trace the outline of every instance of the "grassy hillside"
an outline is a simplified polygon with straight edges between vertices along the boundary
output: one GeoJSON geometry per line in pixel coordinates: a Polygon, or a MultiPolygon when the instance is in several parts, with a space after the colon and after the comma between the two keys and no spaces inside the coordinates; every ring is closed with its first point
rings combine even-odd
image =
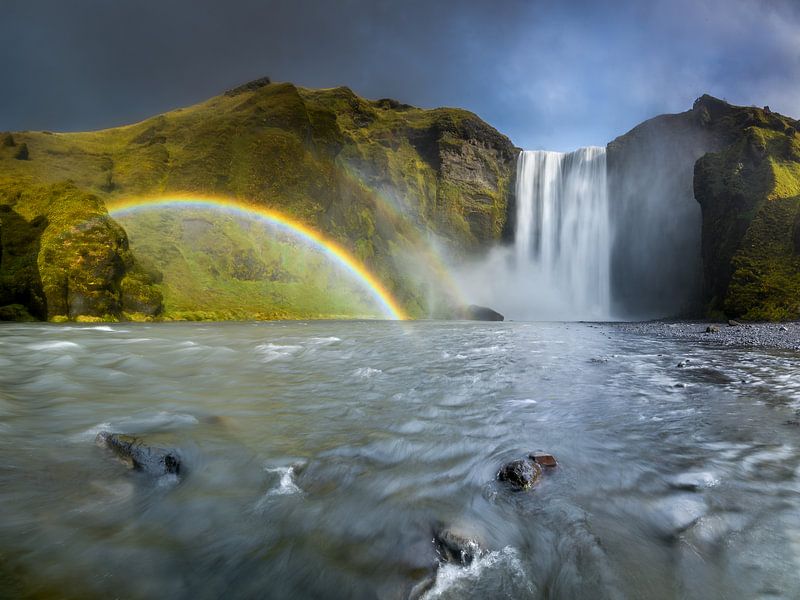
{"type": "MultiPolygon", "coordinates": [[[[312,90],[266,80],[256,81],[199,104],[160,115],[137,124],[102,131],[79,133],[22,132],[9,134],[0,150],[0,183],[18,190],[70,181],[75,193],[90,194],[100,203],[179,192],[241,198],[281,212],[323,232],[353,253],[391,292],[413,317],[427,314],[431,287],[437,284],[436,272],[424,264],[408,264],[429,238],[457,256],[474,251],[503,235],[516,153],[510,141],[468,111],[453,109],[422,110],[389,100],[367,101],[346,88],[312,90]]],[[[314,314],[363,314],[363,303],[345,307],[347,296],[323,295],[313,302],[302,302],[266,273],[258,285],[238,285],[226,298],[226,311],[203,305],[203,296],[185,291],[186,278],[205,279],[204,286],[222,295],[236,278],[227,261],[215,265],[215,271],[202,271],[199,260],[186,259],[181,276],[168,254],[149,253],[150,281],[164,272],[157,289],[167,300],[166,311],[204,311],[217,315],[305,317],[314,314]],[[276,297],[294,300],[264,304],[265,290],[274,288],[276,297]]],[[[174,222],[160,228],[144,223],[133,238],[132,253],[145,255],[160,242],[156,238],[176,234],[174,222]]],[[[77,306],[68,309],[69,316],[96,315],[98,308],[77,306]]],[[[249,241],[237,240],[244,245],[226,248],[233,253],[253,249],[249,241]]],[[[140,277],[139,293],[147,295],[149,282],[140,277]]],[[[285,254],[285,249],[265,259],[267,264],[285,254]]],[[[36,290],[35,274],[31,273],[29,289],[36,290]]],[[[67,193],[59,201],[66,204],[75,199],[67,193]]],[[[221,251],[212,241],[211,254],[221,251]]]]}
{"type": "Polygon", "coordinates": [[[171,284],[164,287],[164,309],[169,318],[191,320],[260,318],[258,319],[369,317],[382,316],[381,311],[369,294],[348,275],[333,265],[328,257],[301,244],[293,237],[257,222],[236,218],[210,210],[192,209],[181,210],[160,209],[117,218],[126,230],[141,262],[147,269],[159,272],[171,284]]]}

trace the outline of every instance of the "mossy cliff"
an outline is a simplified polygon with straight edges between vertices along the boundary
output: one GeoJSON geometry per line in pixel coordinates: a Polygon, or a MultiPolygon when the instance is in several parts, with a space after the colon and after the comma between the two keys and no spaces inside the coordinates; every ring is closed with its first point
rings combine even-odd
{"type": "MultiPolygon", "coordinates": [[[[261,79],[189,108],[179,109],[130,126],[87,133],[18,132],[0,150],[0,181],[14,185],[16,213],[36,217],[26,206],[45,188],[39,186],[71,184],[61,203],[83,197],[95,197],[98,209],[116,200],[181,192],[240,198],[276,210],[321,231],[347,248],[377,276],[413,317],[429,314],[430,281],[437,279],[424,263],[414,264],[414,255],[430,239],[457,257],[476,252],[502,236],[513,186],[516,151],[510,141],[470,112],[447,108],[424,110],[389,100],[368,101],[346,88],[314,90],[261,79]],[[24,159],[17,156],[24,143],[24,159]]],[[[126,289],[139,298],[154,298],[159,288],[164,294],[166,315],[194,303],[196,311],[204,309],[204,299],[188,288],[177,289],[172,270],[157,250],[144,261],[151,271],[164,270],[163,280],[150,290],[152,278],[127,259],[108,281],[114,281],[104,302],[73,301],[67,313],[61,304],[54,310],[43,279],[40,287],[31,269],[26,292],[13,295],[36,316],[123,314],[126,289]],[[130,269],[137,286],[123,284],[130,269]]],[[[296,314],[284,307],[275,316],[339,315],[342,306],[325,306],[326,293],[318,292],[319,300],[296,314]]],[[[231,311],[220,316],[258,316],[272,313],[267,305],[255,310],[247,300],[236,306],[237,293],[228,296],[231,311]]],[[[134,254],[157,246],[154,228],[141,228],[131,241],[134,254]]],[[[237,278],[235,260],[228,269],[215,268],[223,287],[237,278]]],[[[269,273],[274,257],[257,254],[255,272],[269,273]]],[[[122,235],[109,252],[125,252],[122,235]]],[[[17,283],[27,277],[15,270],[17,283]]],[[[102,222],[113,229],[113,222],[106,217],[102,222]]]]}
{"type": "Polygon", "coordinates": [[[162,297],[152,284],[151,277],[142,270],[130,251],[125,231],[108,216],[102,201],[70,184],[47,185],[0,184],[0,317],[4,320],[26,320],[31,317],[55,320],[76,319],[80,320],[132,318],[144,319],[159,315],[162,297]]]}
{"type": "Polygon", "coordinates": [[[800,123],[772,112],[768,109],[736,107],[707,100],[705,106],[711,121],[718,121],[733,133],[731,143],[719,151],[705,155],[695,164],[694,191],[703,211],[703,251],[707,301],[710,310],[723,312],[729,316],[760,320],[800,319],[800,183],[800,123]]]}
{"type": "Polygon", "coordinates": [[[763,108],[735,106],[707,95],[698,98],[690,112],[659,116],[640,125],[608,145],[609,183],[618,232],[613,267],[618,306],[630,310],[643,306],[645,316],[672,314],[720,316],[758,320],[800,319],[800,141],[797,122],[763,108]]]}

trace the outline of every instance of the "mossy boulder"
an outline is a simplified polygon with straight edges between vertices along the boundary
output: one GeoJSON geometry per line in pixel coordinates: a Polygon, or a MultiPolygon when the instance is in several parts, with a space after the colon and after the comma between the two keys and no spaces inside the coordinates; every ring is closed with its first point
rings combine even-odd
{"type": "Polygon", "coordinates": [[[139,268],[129,248],[126,232],[108,215],[101,199],[78,189],[71,183],[51,185],[0,185],[0,304],[19,302],[31,314],[41,319],[93,317],[111,319],[119,318],[125,310],[153,315],[158,313],[161,305],[160,294],[139,268]],[[136,277],[137,288],[126,282],[136,277]]]}

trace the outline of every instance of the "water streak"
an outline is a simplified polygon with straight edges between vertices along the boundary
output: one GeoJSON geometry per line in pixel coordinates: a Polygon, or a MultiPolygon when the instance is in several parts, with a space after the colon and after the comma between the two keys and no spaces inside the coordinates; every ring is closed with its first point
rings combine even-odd
{"type": "Polygon", "coordinates": [[[535,284],[530,298],[531,312],[541,319],[610,319],[610,262],[612,235],[606,176],[606,150],[600,147],[586,147],[571,153],[540,151],[524,151],[519,155],[516,189],[517,206],[515,248],[515,268],[519,277],[535,284]]]}

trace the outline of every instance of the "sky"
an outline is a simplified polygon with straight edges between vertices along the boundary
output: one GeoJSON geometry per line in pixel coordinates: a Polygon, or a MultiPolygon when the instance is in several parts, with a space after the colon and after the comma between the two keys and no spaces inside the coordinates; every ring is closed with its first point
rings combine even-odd
{"type": "Polygon", "coordinates": [[[347,86],[369,99],[389,97],[422,107],[457,106],[472,110],[525,149],[571,150],[584,145],[603,145],[655,114],[686,111],[705,92],[738,104],[764,106],[800,119],[800,0],[462,0],[458,1],[314,0],[0,0],[0,130],[89,130],[130,123],[167,110],[195,103],[261,76],[311,87],[347,86]]]}

